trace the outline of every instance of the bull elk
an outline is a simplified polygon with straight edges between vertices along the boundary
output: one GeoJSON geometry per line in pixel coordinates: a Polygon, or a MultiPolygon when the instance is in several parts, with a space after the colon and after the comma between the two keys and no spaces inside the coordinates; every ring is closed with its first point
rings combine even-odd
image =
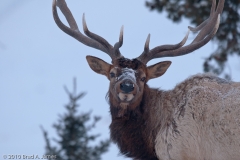
{"type": "Polygon", "coordinates": [[[108,54],[112,60],[110,64],[96,57],[90,56],[86,57],[88,63],[92,70],[107,77],[110,82],[108,96],[112,121],[110,125],[110,132],[112,141],[117,144],[122,154],[136,160],[240,160],[240,83],[221,79],[211,74],[200,74],[192,76],[176,86],[173,90],[165,91],[148,87],[147,82],[151,79],[159,77],[163,75],[171,64],[171,61],[165,61],[149,66],[145,65],[151,60],[155,58],[181,56],[189,53],[203,46],[210,41],[217,31],[220,21],[220,15],[222,12],[224,4],[224,0],[219,1],[216,8],[216,0],[212,1],[211,13],[208,19],[195,28],[189,27],[190,31],[199,32],[194,40],[188,45],[184,46],[188,37],[189,31],[187,34],[180,43],[173,45],[161,45],[149,50],[150,35],[148,35],[142,54],[138,57],[134,59],[129,59],[122,56],[119,49],[123,43],[123,26],[121,29],[119,41],[113,46],[100,36],[90,31],[87,26],[84,15],[82,20],[84,32],[86,36],[81,33],[71,12],[67,6],[65,0],[53,0],[53,16],[56,23],[61,30],[86,45],[102,51],[108,54]],[[69,27],[63,24],[57,15],[57,5],[68,21],[69,27]]]}

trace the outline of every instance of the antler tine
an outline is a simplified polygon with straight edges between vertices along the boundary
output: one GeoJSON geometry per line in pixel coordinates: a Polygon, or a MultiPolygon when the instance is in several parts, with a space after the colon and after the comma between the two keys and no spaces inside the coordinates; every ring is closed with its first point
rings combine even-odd
{"type": "Polygon", "coordinates": [[[215,35],[218,29],[220,22],[220,15],[218,15],[217,21],[211,32],[203,39],[200,41],[196,43],[191,43],[191,44],[175,50],[172,50],[164,51],[159,54],[155,54],[154,57],[155,58],[168,57],[172,57],[184,55],[194,51],[195,50],[201,47],[210,41],[213,36],[215,35]]]}
{"type": "MultiPolygon", "coordinates": [[[[83,14],[82,21],[84,33],[89,37],[97,41],[98,42],[108,50],[108,54],[109,53],[113,52],[111,50],[113,49],[112,45],[109,44],[105,39],[98,35],[94,33],[93,33],[90,31],[89,30],[87,26],[85,18],[85,14],[83,14]]],[[[115,57],[115,55],[109,54],[109,55],[113,60],[115,57]]]]}
{"type": "Polygon", "coordinates": [[[154,58],[154,54],[157,53],[162,52],[168,50],[172,50],[177,49],[183,46],[186,42],[189,34],[189,29],[188,31],[184,38],[179,43],[172,45],[164,45],[158,46],[154,48],[149,51],[149,47],[150,35],[148,37],[145,44],[144,51],[137,59],[141,61],[141,62],[145,64],[149,61],[154,58]]]}
{"type": "MultiPolygon", "coordinates": [[[[60,21],[59,20],[59,19],[56,8],[56,4],[58,6],[66,18],[67,22],[68,21],[70,28],[72,28],[74,30],[79,31],[78,27],[74,18],[73,17],[72,13],[71,12],[67,6],[66,2],[65,1],[61,1],[61,3],[58,2],[60,1],[56,1],[54,0],[53,3],[53,10],[54,20],[58,22],[62,22],[60,21]],[[57,17],[54,16],[56,15],[57,17]]],[[[65,26],[64,23],[63,25],[65,26]]]]}
{"type": "Polygon", "coordinates": [[[224,4],[225,0],[221,1],[219,1],[218,4],[216,11],[216,13],[221,14],[223,10],[224,6],[224,4]]]}
{"type": "Polygon", "coordinates": [[[89,31],[87,27],[84,15],[83,13],[83,27],[84,33],[88,36],[83,35],[79,30],[76,22],[74,18],[65,1],[66,0],[53,0],[52,8],[53,14],[54,19],[58,27],[63,31],[69,35],[76,39],[80,42],[88,46],[102,51],[106,53],[113,59],[117,58],[117,55],[119,55],[119,53],[114,53],[114,48],[103,38],[89,31]],[[70,28],[63,24],[60,19],[57,12],[57,6],[58,6],[65,17],[70,27],[70,28]]]}
{"type": "Polygon", "coordinates": [[[209,19],[208,19],[203,22],[198,26],[194,28],[195,27],[188,26],[189,30],[193,32],[197,32],[201,30],[205,25],[206,27],[207,22],[208,24],[209,19]]]}
{"type": "Polygon", "coordinates": [[[219,2],[216,10],[216,2],[217,1],[213,0],[212,4],[211,11],[209,18],[195,28],[191,27],[189,27],[190,30],[196,32],[196,31],[200,31],[194,40],[189,45],[182,47],[185,43],[187,39],[187,37],[188,33],[183,40],[179,44],[175,45],[165,45],[159,46],[154,48],[148,52],[148,56],[141,56],[137,58],[142,61],[145,64],[152,59],[156,58],[165,57],[171,57],[184,55],[189,53],[201,47],[210,41],[211,39],[215,34],[218,28],[220,21],[220,13],[222,12],[224,4],[224,0],[220,1],[219,2]],[[165,47],[165,46],[170,46],[166,48],[165,47]]]}
{"type": "MultiPolygon", "coordinates": [[[[211,32],[212,28],[212,25],[213,27],[218,17],[218,14],[220,13],[215,12],[216,8],[216,0],[212,0],[212,5],[210,15],[208,19],[206,21],[208,23],[205,23],[205,21],[199,25],[199,26],[195,28],[193,29],[199,31],[200,30],[199,34],[196,37],[193,41],[192,43],[193,43],[197,42],[201,40],[207,35],[211,32]],[[199,28],[198,30],[196,29],[199,28]]],[[[191,27],[192,29],[194,28],[193,27],[191,27]]]]}
{"type": "Polygon", "coordinates": [[[144,47],[144,51],[145,53],[149,52],[149,48],[150,38],[150,34],[148,34],[144,47]]]}
{"type": "MultiPolygon", "coordinates": [[[[201,30],[208,22],[210,18],[209,18],[203,22],[198,26],[194,28],[195,27],[188,26],[189,29],[193,32],[197,32],[201,30]]],[[[216,0],[212,0],[212,5],[210,15],[210,17],[212,17],[215,11],[216,7],[216,0]]]]}
{"type": "Polygon", "coordinates": [[[212,0],[212,4],[210,14],[210,16],[214,14],[216,7],[216,0],[212,0]]]}
{"type": "Polygon", "coordinates": [[[147,54],[149,53],[149,48],[150,38],[150,34],[148,34],[144,47],[144,51],[143,52],[137,59],[144,63],[144,59],[145,60],[151,55],[147,54]]]}
{"type": "Polygon", "coordinates": [[[122,56],[119,50],[119,49],[123,44],[123,34],[124,26],[122,26],[120,31],[119,40],[119,41],[115,43],[114,48],[115,53],[117,57],[121,57],[122,56]]]}

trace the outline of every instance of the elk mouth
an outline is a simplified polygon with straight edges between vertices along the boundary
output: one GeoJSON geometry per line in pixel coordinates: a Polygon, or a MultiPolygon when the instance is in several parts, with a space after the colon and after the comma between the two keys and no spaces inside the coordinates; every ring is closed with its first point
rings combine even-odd
{"type": "Polygon", "coordinates": [[[120,100],[125,102],[129,102],[134,98],[134,94],[130,93],[126,93],[120,92],[118,95],[118,96],[120,100]]]}

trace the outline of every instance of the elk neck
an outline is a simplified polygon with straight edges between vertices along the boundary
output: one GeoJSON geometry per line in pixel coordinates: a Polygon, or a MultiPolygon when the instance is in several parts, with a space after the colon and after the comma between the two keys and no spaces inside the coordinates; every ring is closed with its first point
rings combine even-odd
{"type": "Polygon", "coordinates": [[[112,118],[112,122],[110,126],[111,138],[113,142],[117,144],[122,154],[123,154],[129,157],[140,159],[157,160],[155,149],[155,142],[156,136],[158,132],[162,127],[166,126],[166,120],[171,118],[172,116],[164,105],[165,102],[161,102],[161,99],[169,99],[166,93],[157,89],[153,89],[149,88],[146,83],[144,89],[144,93],[139,102],[136,107],[129,106],[125,112],[123,117],[118,117],[117,115],[122,106],[115,104],[113,96],[109,91],[110,110],[112,118]],[[163,104],[160,107],[159,104],[163,104]],[[133,110],[130,108],[134,108],[133,110]]]}

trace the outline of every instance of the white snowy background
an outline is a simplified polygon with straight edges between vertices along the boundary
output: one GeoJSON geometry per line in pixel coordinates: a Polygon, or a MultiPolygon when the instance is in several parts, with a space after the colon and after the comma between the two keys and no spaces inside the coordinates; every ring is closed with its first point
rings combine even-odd
{"type": "MultiPolygon", "coordinates": [[[[41,124],[48,132],[50,138],[56,137],[56,133],[51,125],[58,120],[58,114],[65,113],[64,105],[68,103],[68,98],[63,88],[65,84],[71,91],[73,83],[73,78],[77,77],[78,92],[87,92],[86,96],[80,100],[81,107],[79,108],[81,112],[93,111],[92,115],[98,115],[102,117],[93,133],[101,133],[100,139],[104,139],[109,138],[109,131],[108,127],[111,121],[108,105],[105,98],[109,83],[106,77],[94,73],[89,67],[85,59],[86,55],[91,55],[96,56],[110,63],[110,57],[102,52],[85,46],[61,31],[56,25],[52,16],[52,0],[0,0],[0,118],[0,159],[3,159],[3,155],[13,154],[16,155],[44,155],[45,142],[40,127],[41,124]]],[[[96,1],[82,0],[74,1],[68,0],[67,2],[80,28],[82,28],[81,19],[84,12],[88,26],[90,30],[100,35],[113,44],[118,40],[120,28],[124,24],[124,44],[120,50],[125,57],[134,58],[142,53],[144,44],[149,32],[151,36],[150,48],[163,44],[174,44],[179,42],[186,34],[189,21],[185,20],[178,24],[173,24],[170,20],[166,19],[166,14],[160,14],[156,12],[150,12],[145,6],[145,0],[124,0],[118,1],[106,0],[96,1]]],[[[151,80],[148,84],[152,87],[164,89],[171,89],[176,85],[191,75],[203,72],[202,67],[203,61],[217,46],[210,42],[205,46],[198,50],[188,55],[174,58],[165,58],[152,60],[149,65],[165,60],[171,60],[173,63],[165,74],[161,77],[157,79],[151,80]]],[[[229,61],[233,81],[240,81],[240,61],[239,57],[232,57],[229,61]]],[[[119,154],[116,145],[112,144],[109,152],[103,155],[103,160],[120,160],[127,159],[119,154]]],[[[190,34],[188,43],[194,38],[194,34],[190,34]]],[[[63,21],[66,23],[65,19],[61,16],[63,21]]]]}

